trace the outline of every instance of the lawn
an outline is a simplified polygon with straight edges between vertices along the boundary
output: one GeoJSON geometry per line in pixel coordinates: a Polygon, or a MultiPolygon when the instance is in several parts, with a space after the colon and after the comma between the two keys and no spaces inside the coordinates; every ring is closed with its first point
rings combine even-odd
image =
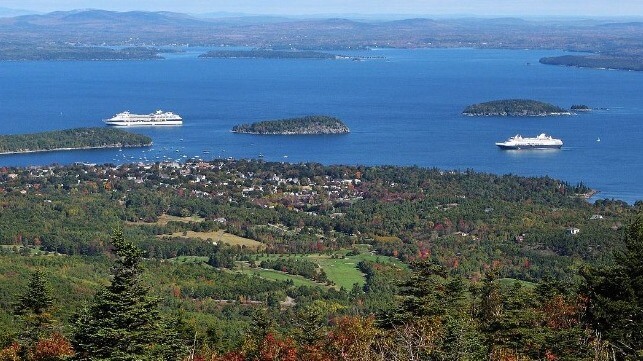
{"type": "Polygon", "coordinates": [[[292,280],[294,286],[325,287],[327,286],[312,281],[300,276],[290,275],[279,271],[263,269],[259,268],[252,268],[245,266],[241,269],[235,269],[236,272],[242,273],[250,276],[257,275],[262,278],[269,280],[280,281],[292,280]]]}
{"type": "Polygon", "coordinates": [[[155,222],[148,223],[140,221],[138,222],[126,222],[126,224],[135,226],[142,225],[158,225],[163,226],[167,225],[171,221],[175,222],[188,223],[193,222],[198,223],[202,222],[206,219],[197,216],[185,217],[174,216],[165,214],[159,216],[157,221],[155,222]]]}
{"type": "MultiPolygon", "coordinates": [[[[222,230],[217,231],[205,232],[197,232],[191,231],[179,232],[169,235],[170,237],[193,238],[205,240],[210,240],[231,245],[238,245],[247,247],[255,250],[264,248],[264,245],[260,242],[228,233],[222,230]]],[[[161,235],[158,237],[168,237],[168,235],[161,235]]]]}
{"type": "MultiPolygon", "coordinates": [[[[289,257],[309,260],[319,265],[324,271],[330,280],[335,284],[337,288],[343,287],[349,291],[356,282],[361,286],[365,283],[364,275],[357,267],[358,263],[362,261],[374,261],[382,263],[392,263],[404,268],[408,267],[395,258],[374,255],[369,252],[364,252],[357,255],[349,256],[344,256],[344,258],[334,257],[327,255],[314,254],[310,255],[284,255],[284,257],[289,257]]],[[[341,257],[349,252],[349,250],[336,253],[341,257]]],[[[272,255],[265,257],[260,257],[259,261],[270,258],[276,257],[272,255]]]]}

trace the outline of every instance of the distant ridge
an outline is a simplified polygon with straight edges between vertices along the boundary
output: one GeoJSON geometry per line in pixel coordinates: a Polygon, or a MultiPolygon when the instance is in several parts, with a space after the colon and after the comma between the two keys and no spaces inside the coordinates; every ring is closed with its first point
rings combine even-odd
{"type": "Polygon", "coordinates": [[[26,15],[33,14],[37,14],[38,12],[28,10],[20,9],[15,9],[3,7],[0,7],[0,17],[13,17],[26,15]]]}
{"type": "Polygon", "coordinates": [[[198,22],[199,20],[189,15],[178,13],[160,11],[160,12],[131,11],[127,12],[121,12],[93,9],[80,9],[82,10],[62,11],[58,11],[45,14],[19,16],[14,18],[18,22],[36,25],[77,25],[108,22],[111,23],[134,23],[138,22],[144,25],[150,23],[162,24],[175,23],[198,22]]]}
{"type": "Polygon", "coordinates": [[[378,48],[454,48],[459,47],[521,49],[558,49],[571,51],[643,56],[640,40],[643,36],[643,23],[634,21],[620,23],[591,20],[531,20],[511,17],[485,18],[464,17],[444,18],[377,19],[346,14],[328,18],[317,17],[247,16],[241,13],[214,13],[202,15],[192,15],[170,12],[129,11],[124,12],[90,9],[84,9],[0,18],[0,47],[0,58],[3,51],[11,57],[16,43],[35,52],[45,44],[132,46],[188,45],[197,46],[231,46],[299,50],[348,50],[378,48]],[[618,39],[618,45],[614,45],[614,39],[618,39]]]}

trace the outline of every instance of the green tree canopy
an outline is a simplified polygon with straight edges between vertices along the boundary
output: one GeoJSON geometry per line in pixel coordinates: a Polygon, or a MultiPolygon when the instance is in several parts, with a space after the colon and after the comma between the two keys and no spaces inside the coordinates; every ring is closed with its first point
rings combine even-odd
{"type": "Polygon", "coordinates": [[[77,360],[178,360],[183,352],[176,334],[159,316],[158,306],[161,299],[148,295],[148,289],[141,284],[141,263],[142,251],[131,243],[125,241],[121,231],[115,231],[112,240],[116,257],[116,263],[112,270],[112,282],[95,296],[93,304],[86,308],[77,318],[72,342],[77,353],[77,360]]]}
{"type": "Polygon", "coordinates": [[[52,330],[53,319],[51,312],[53,304],[53,299],[51,295],[42,272],[38,270],[33,273],[29,282],[25,293],[19,297],[18,301],[15,306],[14,312],[20,319],[22,323],[21,332],[19,336],[20,343],[25,347],[24,350],[31,348],[42,337],[46,336],[52,330]]]}
{"type": "Polygon", "coordinates": [[[602,334],[605,339],[609,342],[621,360],[640,360],[643,356],[643,217],[639,216],[628,229],[624,238],[627,250],[616,255],[616,262],[614,266],[584,270],[583,275],[585,279],[585,292],[589,298],[589,306],[587,312],[588,320],[591,326],[602,334]]]}

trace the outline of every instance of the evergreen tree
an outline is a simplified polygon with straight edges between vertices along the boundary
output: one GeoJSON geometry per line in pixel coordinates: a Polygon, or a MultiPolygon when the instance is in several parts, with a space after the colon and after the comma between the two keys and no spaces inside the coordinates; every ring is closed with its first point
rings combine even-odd
{"type": "Polygon", "coordinates": [[[395,336],[392,345],[406,345],[407,350],[394,346],[389,352],[388,358],[444,360],[475,360],[484,358],[486,352],[481,335],[477,332],[476,325],[470,314],[471,302],[467,299],[466,286],[462,278],[458,276],[449,276],[445,268],[433,261],[411,263],[412,273],[411,277],[402,290],[403,299],[400,308],[391,320],[384,320],[382,325],[393,330],[389,333],[395,336]]]}
{"type": "Polygon", "coordinates": [[[140,263],[143,252],[131,243],[125,241],[121,231],[115,231],[112,240],[116,257],[116,264],[112,270],[112,282],[95,296],[94,303],[82,311],[77,317],[72,342],[77,353],[77,360],[117,360],[122,361],[133,360],[178,360],[184,352],[184,348],[177,340],[177,334],[159,316],[158,306],[160,299],[148,295],[148,289],[143,286],[140,279],[142,269],[140,263]]]}
{"type": "Polygon", "coordinates": [[[52,330],[53,318],[51,314],[53,299],[47,286],[42,271],[36,271],[32,275],[26,292],[20,296],[15,306],[14,312],[22,321],[22,331],[19,337],[20,342],[25,350],[32,348],[39,339],[49,334],[52,330]]]}
{"type": "Polygon", "coordinates": [[[585,286],[584,293],[589,297],[589,306],[587,310],[587,319],[591,326],[603,335],[604,339],[610,343],[618,358],[624,360],[638,360],[643,359],[643,216],[639,216],[628,229],[625,236],[626,251],[616,255],[616,261],[614,266],[597,269],[588,269],[583,272],[585,280],[585,286]]]}

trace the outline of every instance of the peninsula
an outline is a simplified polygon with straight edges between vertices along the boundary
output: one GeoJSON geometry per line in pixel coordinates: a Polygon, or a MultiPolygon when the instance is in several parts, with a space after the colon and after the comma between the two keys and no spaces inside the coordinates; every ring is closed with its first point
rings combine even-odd
{"type": "Polygon", "coordinates": [[[318,115],[311,115],[302,117],[258,122],[250,124],[245,124],[237,125],[232,128],[232,132],[237,133],[269,135],[306,135],[329,134],[345,134],[350,132],[349,128],[340,120],[334,117],[318,115]]]}
{"type": "Polygon", "coordinates": [[[554,105],[534,100],[518,99],[507,99],[505,100],[498,100],[471,105],[465,108],[462,114],[468,116],[510,116],[514,117],[537,116],[548,116],[571,115],[570,111],[554,105]]]}
{"type": "Polygon", "coordinates": [[[553,57],[545,57],[540,59],[539,62],[543,64],[553,65],[572,66],[584,68],[605,69],[611,69],[637,71],[643,71],[643,60],[640,56],[632,55],[611,55],[594,54],[590,55],[568,55],[553,57]]]}
{"type": "MultiPolygon", "coordinates": [[[[48,44],[41,46],[36,46],[30,47],[19,44],[11,46],[0,45],[0,60],[5,61],[102,61],[131,60],[156,60],[163,59],[159,54],[162,50],[154,48],[141,46],[137,47],[128,47],[119,50],[107,47],[97,46],[80,46],[53,44],[48,44]]],[[[165,50],[162,52],[168,52],[171,50],[165,50]]]]}
{"type": "Polygon", "coordinates": [[[79,128],[28,134],[8,135],[4,135],[0,136],[0,154],[13,154],[82,149],[114,148],[121,147],[144,147],[152,145],[152,140],[148,136],[130,133],[119,129],[97,127],[95,128],[79,128]]]}

